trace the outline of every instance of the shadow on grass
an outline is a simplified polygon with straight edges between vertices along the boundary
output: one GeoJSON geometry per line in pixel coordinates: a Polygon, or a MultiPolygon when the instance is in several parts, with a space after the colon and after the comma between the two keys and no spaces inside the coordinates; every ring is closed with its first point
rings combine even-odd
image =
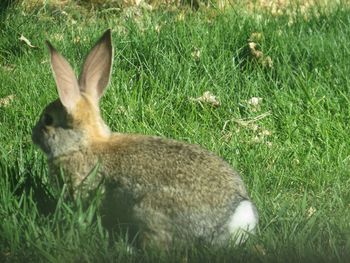
{"type": "Polygon", "coordinates": [[[14,3],[15,5],[15,0],[1,0],[0,3],[0,16],[3,13],[5,13],[7,9],[13,5],[14,3]]]}
{"type": "Polygon", "coordinates": [[[26,164],[25,169],[21,168],[18,162],[11,164],[1,161],[0,164],[0,171],[3,176],[7,177],[9,191],[19,198],[25,193],[29,198],[29,196],[36,205],[39,213],[46,216],[54,212],[57,202],[56,198],[51,194],[47,186],[43,181],[43,178],[37,174],[33,173],[32,169],[33,165],[26,164]]]}

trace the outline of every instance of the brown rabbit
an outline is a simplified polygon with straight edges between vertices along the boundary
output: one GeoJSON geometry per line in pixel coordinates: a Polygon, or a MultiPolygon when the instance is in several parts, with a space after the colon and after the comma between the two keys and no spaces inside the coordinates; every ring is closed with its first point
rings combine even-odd
{"type": "Polygon", "coordinates": [[[108,29],[92,49],[87,57],[78,80],[68,62],[47,42],[51,57],[51,64],[58,91],[59,98],[46,107],[33,130],[32,139],[47,155],[50,177],[58,178],[62,170],[64,175],[64,182],[72,195],[80,194],[87,196],[100,186],[103,191],[103,200],[101,208],[106,226],[126,226],[129,232],[137,236],[141,246],[156,245],[166,249],[173,242],[193,242],[198,240],[218,245],[228,244],[232,240],[237,244],[245,241],[250,232],[254,232],[258,219],[256,208],[249,198],[240,176],[222,159],[197,145],[156,137],[132,134],[111,133],[109,129],[100,116],[99,101],[110,79],[113,55],[111,39],[111,31],[108,29]],[[91,173],[97,167],[97,173],[91,173]]]}

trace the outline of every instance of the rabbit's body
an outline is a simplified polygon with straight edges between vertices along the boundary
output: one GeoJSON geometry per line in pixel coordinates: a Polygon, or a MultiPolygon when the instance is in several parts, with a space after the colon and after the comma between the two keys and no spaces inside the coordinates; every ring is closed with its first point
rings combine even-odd
{"type": "MultiPolygon", "coordinates": [[[[103,179],[103,183],[105,197],[103,211],[105,222],[109,227],[125,224],[134,229],[143,239],[150,235],[158,237],[157,243],[171,241],[172,232],[177,234],[181,239],[200,239],[210,242],[220,242],[227,241],[230,236],[229,225],[230,218],[241,201],[248,200],[247,193],[239,176],[230,168],[228,164],[213,154],[195,145],[185,144],[177,141],[148,136],[116,134],[104,141],[94,142],[85,149],[62,156],[57,157],[49,162],[51,171],[58,171],[62,167],[64,173],[71,181],[67,183],[70,190],[78,189],[82,191],[92,191],[103,179]],[[99,163],[98,174],[94,184],[84,185],[85,179],[94,168],[99,163]]],[[[85,195],[89,193],[79,193],[85,195]]]]}
{"type": "MultiPolygon", "coordinates": [[[[57,178],[62,170],[70,193],[88,196],[100,187],[103,193],[102,213],[105,224],[110,227],[127,226],[129,233],[136,234],[143,245],[155,244],[160,246],[181,240],[194,241],[199,240],[219,244],[225,244],[234,236],[241,241],[247,238],[244,231],[253,231],[258,221],[256,210],[249,198],[241,178],[226,162],[212,153],[195,145],[157,137],[128,134],[111,133],[99,115],[98,100],[104,88],[98,89],[101,81],[95,81],[97,87],[91,88],[85,83],[95,80],[84,80],[89,74],[89,68],[98,71],[98,67],[88,67],[100,53],[109,53],[103,49],[110,47],[110,34],[106,33],[91,52],[84,65],[83,78],[79,79],[78,90],[71,93],[71,89],[77,89],[77,83],[69,80],[73,72],[66,72],[66,61],[50,46],[52,64],[60,96],[60,99],[47,106],[40,120],[33,130],[33,141],[41,147],[48,157],[50,175],[57,178]],[[67,75],[60,80],[60,74],[67,75]],[[97,166],[96,174],[92,173],[97,166]]],[[[102,64],[100,78],[106,83],[105,69],[102,64]]]]}

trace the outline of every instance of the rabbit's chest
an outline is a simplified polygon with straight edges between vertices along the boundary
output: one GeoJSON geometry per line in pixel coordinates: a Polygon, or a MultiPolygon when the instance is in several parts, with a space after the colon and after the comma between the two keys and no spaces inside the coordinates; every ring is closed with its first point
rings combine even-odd
{"type": "MultiPolygon", "coordinates": [[[[60,182],[67,185],[68,189],[75,195],[75,193],[79,192],[81,193],[95,189],[99,186],[103,178],[103,174],[98,168],[98,161],[94,158],[86,158],[86,155],[80,153],[75,155],[61,157],[49,162],[49,170],[51,178],[60,178],[60,182]]],[[[59,187],[63,187],[60,184],[59,187]]]]}

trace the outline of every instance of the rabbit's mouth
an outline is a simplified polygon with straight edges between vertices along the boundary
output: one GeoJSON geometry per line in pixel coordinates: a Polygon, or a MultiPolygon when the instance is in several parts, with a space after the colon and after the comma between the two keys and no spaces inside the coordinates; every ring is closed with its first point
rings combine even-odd
{"type": "Polygon", "coordinates": [[[39,146],[40,146],[40,141],[39,137],[40,137],[39,130],[36,125],[32,130],[32,139],[33,143],[39,146]]]}
{"type": "Polygon", "coordinates": [[[41,148],[44,153],[49,154],[49,149],[46,144],[45,146],[44,140],[45,141],[43,137],[45,136],[41,130],[36,126],[33,128],[32,135],[32,139],[33,143],[41,148]]]}

